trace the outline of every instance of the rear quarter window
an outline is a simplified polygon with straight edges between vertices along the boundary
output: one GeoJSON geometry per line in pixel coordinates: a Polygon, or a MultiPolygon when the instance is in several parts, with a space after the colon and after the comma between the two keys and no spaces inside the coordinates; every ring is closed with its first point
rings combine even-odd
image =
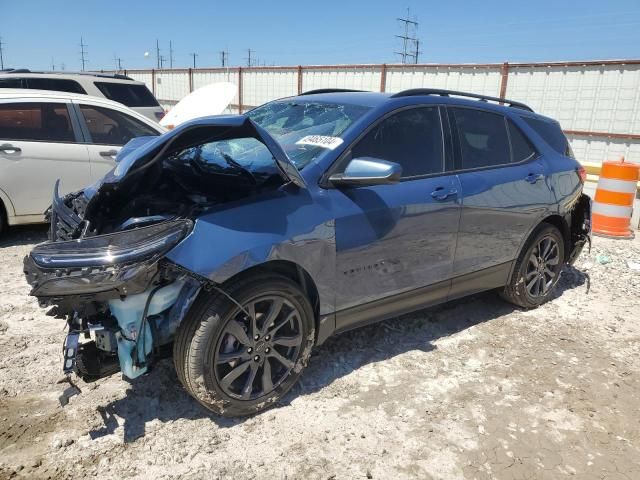
{"type": "Polygon", "coordinates": [[[568,141],[561,128],[559,123],[555,122],[541,120],[523,116],[522,119],[534,130],[538,133],[549,146],[562,155],[573,157],[573,155],[568,141]]]}
{"type": "Polygon", "coordinates": [[[109,82],[94,82],[95,85],[106,98],[120,103],[130,107],[155,107],[160,105],[145,85],[109,82]]]}

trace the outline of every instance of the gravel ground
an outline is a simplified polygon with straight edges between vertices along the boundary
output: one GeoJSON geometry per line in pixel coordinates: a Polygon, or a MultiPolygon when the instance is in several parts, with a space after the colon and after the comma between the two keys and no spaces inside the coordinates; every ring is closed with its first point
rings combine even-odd
{"type": "Polygon", "coordinates": [[[118,375],[90,384],[79,383],[82,393],[73,397],[64,409],[57,400],[68,385],[61,384],[61,345],[64,335],[62,322],[45,316],[29,293],[21,271],[22,258],[34,243],[45,239],[44,227],[14,229],[0,239],[0,472],[0,478],[174,478],[295,479],[419,478],[512,479],[525,478],[640,479],[640,264],[640,240],[618,241],[596,238],[590,255],[585,252],[575,267],[565,269],[555,300],[534,311],[524,311],[504,303],[491,292],[443,305],[332,338],[314,354],[300,384],[277,407],[248,419],[230,420],[211,416],[180,388],[170,360],[161,361],[149,375],[129,384],[118,375]]]}

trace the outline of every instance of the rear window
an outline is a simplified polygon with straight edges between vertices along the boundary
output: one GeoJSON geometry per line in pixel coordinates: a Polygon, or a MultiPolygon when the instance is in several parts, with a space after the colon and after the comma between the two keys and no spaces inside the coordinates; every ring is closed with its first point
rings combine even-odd
{"type": "Polygon", "coordinates": [[[0,104],[0,140],[14,140],[75,143],[75,136],[71,124],[66,104],[60,103],[15,103],[11,104],[0,104]]]}
{"type": "Polygon", "coordinates": [[[542,137],[554,150],[563,155],[572,156],[572,153],[567,139],[562,131],[559,123],[555,122],[545,121],[528,117],[521,117],[524,121],[542,137]]]}
{"type": "Polygon", "coordinates": [[[145,85],[108,82],[94,82],[96,87],[100,90],[105,97],[109,99],[120,103],[130,107],[155,107],[160,105],[155,98],[145,85]]]}

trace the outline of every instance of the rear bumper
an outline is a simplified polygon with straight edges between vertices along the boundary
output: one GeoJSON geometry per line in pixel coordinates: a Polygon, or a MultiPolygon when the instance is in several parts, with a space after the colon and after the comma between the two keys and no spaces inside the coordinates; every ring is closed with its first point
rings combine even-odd
{"type": "Polygon", "coordinates": [[[578,200],[571,211],[571,235],[570,252],[566,262],[570,265],[573,265],[584,248],[585,244],[588,244],[590,249],[592,238],[592,201],[590,197],[585,194],[581,194],[578,200]]]}

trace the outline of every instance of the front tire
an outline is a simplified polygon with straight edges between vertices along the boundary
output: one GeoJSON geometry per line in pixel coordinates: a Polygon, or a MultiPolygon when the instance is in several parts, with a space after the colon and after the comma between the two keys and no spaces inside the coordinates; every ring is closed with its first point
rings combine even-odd
{"type": "Polygon", "coordinates": [[[283,397],[296,382],[311,353],[315,338],[313,310],[307,298],[298,285],[284,276],[272,274],[261,274],[240,280],[224,287],[226,295],[215,290],[201,294],[178,329],[174,345],[174,363],[179,379],[185,387],[202,405],[218,414],[226,416],[239,416],[252,414],[267,408],[283,397]]]}
{"type": "Polygon", "coordinates": [[[535,308],[551,299],[565,261],[564,242],[561,232],[553,225],[546,223],[542,223],[535,229],[517,260],[511,280],[501,293],[502,298],[516,305],[526,308],[535,308]]]}

